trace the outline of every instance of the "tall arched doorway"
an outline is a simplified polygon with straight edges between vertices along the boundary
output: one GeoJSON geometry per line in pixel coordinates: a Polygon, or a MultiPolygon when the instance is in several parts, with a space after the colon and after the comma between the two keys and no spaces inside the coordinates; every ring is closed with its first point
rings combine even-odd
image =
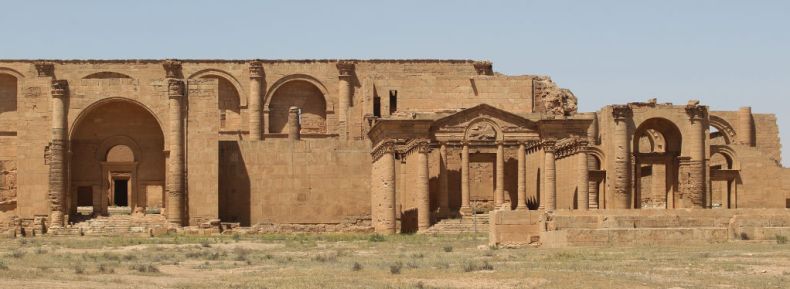
{"type": "Polygon", "coordinates": [[[84,213],[86,207],[91,208],[94,214],[106,214],[110,211],[132,211],[136,208],[150,208],[155,210],[163,207],[165,174],[164,136],[160,124],[153,114],[142,105],[131,100],[117,98],[102,101],[87,108],[80,114],[72,127],[70,142],[70,177],[69,204],[71,213],[84,213]]]}
{"type": "Polygon", "coordinates": [[[634,208],[674,208],[678,200],[679,158],[681,152],[682,136],[677,126],[670,121],[662,118],[654,118],[644,121],[637,129],[634,135],[635,183],[634,208]]]}

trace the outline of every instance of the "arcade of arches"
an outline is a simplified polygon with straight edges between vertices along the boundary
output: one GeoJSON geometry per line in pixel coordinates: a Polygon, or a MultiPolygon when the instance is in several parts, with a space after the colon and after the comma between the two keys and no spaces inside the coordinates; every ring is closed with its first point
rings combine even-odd
{"type": "Polygon", "coordinates": [[[595,112],[578,112],[578,97],[543,75],[510,76],[494,73],[491,62],[466,60],[240,60],[218,61],[186,60],[77,60],[45,62],[2,60],[0,70],[0,228],[45,222],[50,227],[78,226],[81,220],[103,215],[132,214],[161,215],[162,222],[176,226],[254,226],[271,230],[411,232],[430,230],[443,220],[492,211],[587,211],[766,208],[790,208],[790,183],[783,167],[775,115],[752,112],[748,106],[735,111],[715,111],[694,101],[681,105],[651,101],[607,106],[595,112]]]}

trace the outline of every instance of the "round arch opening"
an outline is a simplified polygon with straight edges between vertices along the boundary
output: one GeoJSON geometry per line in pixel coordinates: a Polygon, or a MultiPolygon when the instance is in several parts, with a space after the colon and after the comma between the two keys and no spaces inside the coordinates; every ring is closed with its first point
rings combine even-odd
{"type": "Polygon", "coordinates": [[[633,148],[635,160],[634,174],[635,178],[635,193],[632,198],[634,208],[674,208],[678,202],[679,180],[679,159],[682,149],[682,135],[679,128],[671,121],[661,118],[652,118],[641,123],[634,133],[633,148]]]}
{"type": "Polygon", "coordinates": [[[309,81],[299,80],[293,80],[283,84],[274,92],[268,105],[269,113],[269,133],[284,133],[288,125],[288,115],[290,107],[295,107],[299,108],[299,114],[298,118],[301,134],[324,134],[327,132],[326,115],[326,101],[322,92],[318,87],[309,81]]]}
{"type": "Polygon", "coordinates": [[[157,119],[146,107],[132,100],[118,99],[109,99],[88,107],[78,116],[72,127],[70,139],[71,160],[70,165],[70,185],[68,199],[69,210],[76,220],[98,214],[103,215],[119,212],[124,213],[146,209],[157,210],[164,206],[165,163],[164,146],[164,134],[157,119]]]}

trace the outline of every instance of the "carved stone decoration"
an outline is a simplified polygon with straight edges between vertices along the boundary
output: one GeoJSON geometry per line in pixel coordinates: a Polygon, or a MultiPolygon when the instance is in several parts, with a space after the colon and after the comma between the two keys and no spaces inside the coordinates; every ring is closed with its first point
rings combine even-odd
{"type": "Polygon", "coordinates": [[[260,61],[252,61],[249,65],[250,78],[260,78],[264,77],[264,72],[262,64],[260,61]]]}
{"type": "Polygon", "coordinates": [[[478,75],[493,75],[493,73],[492,62],[488,61],[475,61],[473,65],[478,75]]]}
{"type": "Polygon", "coordinates": [[[469,127],[467,131],[466,140],[471,141],[491,141],[496,140],[497,136],[497,132],[491,123],[485,121],[476,123],[469,127]]]}
{"type": "Polygon", "coordinates": [[[54,77],[54,65],[51,63],[40,62],[42,63],[35,63],[35,69],[36,67],[38,77],[54,77]]]}
{"type": "Polygon", "coordinates": [[[185,90],[183,81],[175,79],[169,79],[168,82],[168,96],[171,97],[179,97],[184,95],[184,90],[185,90]]]}
{"type": "Polygon", "coordinates": [[[631,108],[627,105],[615,105],[613,106],[612,107],[612,114],[614,119],[617,120],[623,120],[628,118],[632,116],[632,112],[631,108]]]}
{"type": "Polygon", "coordinates": [[[417,149],[419,153],[429,153],[431,152],[431,148],[430,143],[429,141],[422,141],[417,144],[417,149]]]}
{"type": "Polygon", "coordinates": [[[163,64],[164,69],[165,69],[167,79],[168,78],[183,78],[182,69],[182,65],[180,61],[174,60],[166,60],[163,64]]]}
{"type": "Polygon", "coordinates": [[[533,80],[533,89],[536,103],[542,102],[544,111],[553,115],[562,116],[568,116],[576,113],[578,109],[578,102],[576,97],[569,89],[559,88],[549,77],[538,77],[533,80]]]}
{"type": "Polygon", "coordinates": [[[355,66],[354,62],[348,61],[339,61],[336,66],[338,70],[339,73],[339,77],[343,78],[344,77],[351,77],[355,68],[355,66]]]}
{"type": "Polygon", "coordinates": [[[699,120],[703,119],[707,117],[707,108],[706,106],[702,106],[697,103],[692,103],[690,102],[686,107],[685,109],[691,120],[699,120]]]}
{"type": "Polygon", "coordinates": [[[544,151],[553,153],[556,152],[558,147],[556,146],[557,142],[554,140],[545,140],[547,141],[543,141],[541,145],[544,151]]]}
{"type": "Polygon", "coordinates": [[[51,83],[51,87],[52,91],[51,92],[53,97],[63,97],[67,95],[69,87],[68,86],[68,82],[65,80],[53,80],[51,83]]]}

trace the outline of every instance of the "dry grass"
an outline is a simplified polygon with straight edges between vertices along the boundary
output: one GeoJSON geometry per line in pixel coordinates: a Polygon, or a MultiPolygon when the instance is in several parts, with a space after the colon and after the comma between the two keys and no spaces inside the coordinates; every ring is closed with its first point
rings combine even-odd
{"type": "Polygon", "coordinates": [[[18,240],[0,240],[0,288],[161,288],[506,288],[784,288],[790,281],[790,244],[743,242],[702,246],[577,248],[559,249],[499,249],[487,247],[485,235],[435,236],[411,235],[389,236],[354,234],[298,235],[226,236],[218,237],[170,236],[154,238],[107,237],[33,238],[18,240]]]}

